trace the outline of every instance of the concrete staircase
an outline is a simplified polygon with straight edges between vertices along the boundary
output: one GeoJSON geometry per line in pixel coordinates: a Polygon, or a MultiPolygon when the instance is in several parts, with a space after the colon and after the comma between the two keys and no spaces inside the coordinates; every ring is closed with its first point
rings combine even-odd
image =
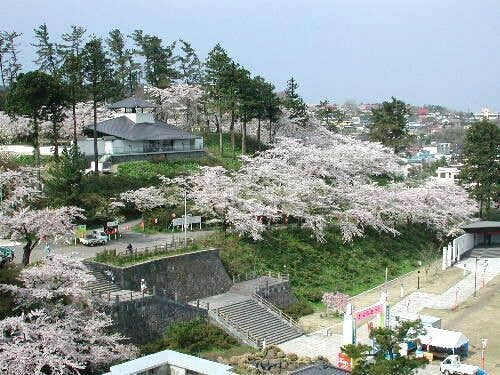
{"type": "Polygon", "coordinates": [[[266,346],[279,344],[293,339],[303,335],[291,318],[286,317],[281,311],[276,308],[270,308],[254,297],[246,300],[212,310],[211,314],[219,324],[223,325],[225,329],[241,339],[248,344],[258,347],[263,347],[264,342],[266,346]]]}
{"type": "Polygon", "coordinates": [[[90,282],[87,286],[87,289],[91,291],[94,295],[98,295],[102,297],[112,303],[122,301],[137,299],[149,296],[148,294],[144,296],[138,291],[134,291],[122,289],[117,285],[110,280],[108,275],[105,274],[100,270],[94,267],[92,263],[83,262],[93,276],[95,277],[95,281],[90,282]]]}
{"type": "Polygon", "coordinates": [[[469,257],[474,258],[478,257],[485,258],[500,258],[500,246],[493,246],[489,247],[476,247],[471,250],[467,255],[469,257]]]}

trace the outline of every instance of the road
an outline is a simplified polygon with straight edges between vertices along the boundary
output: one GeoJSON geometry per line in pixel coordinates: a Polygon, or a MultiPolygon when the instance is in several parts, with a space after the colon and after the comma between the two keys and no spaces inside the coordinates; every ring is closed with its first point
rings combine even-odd
{"type": "MultiPolygon", "coordinates": [[[[152,247],[156,245],[164,245],[168,242],[172,242],[174,238],[181,241],[184,237],[184,232],[178,232],[151,234],[144,234],[131,231],[123,230],[120,237],[116,239],[112,239],[106,246],[102,246],[90,247],[79,244],[75,245],[65,245],[49,243],[53,253],[68,255],[77,254],[83,258],[87,258],[95,256],[97,252],[103,251],[105,249],[111,249],[124,250],[130,242],[134,248],[152,247]]],[[[46,242],[42,242],[34,249],[31,255],[30,261],[33,262],[43,259],[45,256],[44,248],[46,242]]],[[[198,230],[194,231],[188,231],[188,237],[193,238],[194,240],[206,237],[214,233],[212,230],[198,230]]],[[[14,246],[16,256],[15,263],[21,264],[23,254],[22,245],[14,246]]],[[[132,222],[123,224],[123,228],[128,225],[131,227],[137,223],[132,222]]]]}

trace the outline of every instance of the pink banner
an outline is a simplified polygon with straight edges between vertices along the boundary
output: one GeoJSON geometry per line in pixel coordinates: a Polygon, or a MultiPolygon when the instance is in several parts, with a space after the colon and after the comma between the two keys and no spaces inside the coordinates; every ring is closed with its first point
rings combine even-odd
{"type": "Polygon", "coordinates": [[[354,313],[354,317],[357,321],[371,318],[383,312],[383,304],[381,303],[379,304],[370,306],[362,310],[357,311],[354,313]]]}

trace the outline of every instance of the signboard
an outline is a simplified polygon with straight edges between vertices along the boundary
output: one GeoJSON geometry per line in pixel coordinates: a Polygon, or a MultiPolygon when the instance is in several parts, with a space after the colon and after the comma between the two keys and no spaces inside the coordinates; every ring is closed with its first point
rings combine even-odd
{"type": "Polygon", "coordinates": [[[108,227],[117,227],[118,225],[118,221],[109,221],[111,222],[107,222],[106,225],[108,227]]]}
{"type": "Polygon", "coordinates": [[[338,356],[338,360],[337,367],[343,370],[350,371],[351,371],[352,364],[351,366],[351,360],[347,355],[343,353],[339,353],[338,356]]]}
{"type": "Polygon", "coordinates": [[[75,231],[75,237],[78,238],[84,238],[86,234],[86,225],[77,225],[75,231]]]}
{"type": "Polygon", "coordinates": [[[372,318],[373,317],[382,313],[383,311],[383,303],[379,303],[379,304],[372,305],[364,309],[354,312],[354,316],[356,321],[358,321],[372,318]]]}

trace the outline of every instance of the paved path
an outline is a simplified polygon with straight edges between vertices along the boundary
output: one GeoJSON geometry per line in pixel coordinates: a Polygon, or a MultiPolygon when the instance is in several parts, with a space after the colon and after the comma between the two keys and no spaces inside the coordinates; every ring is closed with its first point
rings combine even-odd
{"type": "MultiPolygon", "coordinates": [[[[86,258],[92,257],[107,248],[110,249],[125,250],[126,246],[130,243],[136,248],[153,247],[156,245],[165,245],[166,242],[170,243],[174,240],[181,240],[185,237],[183,232],[165,232],[154,234],[145,234],[123,229],[127,226],[132,227],[140,222],[140,220],[135,220],[120,225],[121,237],[117,239],[113,239],[105,246],[88,247],[80,244],[74,245],[66,245],[50,244],[54,253],[69,255],[76,253],[81,257],[86,258]]],[[[32,262],[43,259],[45,255],[44,251],[45,243],[41,242],[32,252],[30,261],[32,262]]],[[[188,237],[198,239],[206,237],[214,233],[212,230],[199,230],[197,231],[188,231],[188,237]]],[[[15,263],[21,264],[23,254],[22,245],[13,246],[16,255],[15,259],[15,263]]]]}
{"type": "Polygon", "coordinates": [[[418,313],[425,308],[440,309],[451,309],[455,307],[457,303],[461,304],[474,295],[475,274],[476,276],[476,287],[478,290],[492,280],[496,275],[500,274],[500,258],[491,258],[479,260],[477,266],[477,274],[474,272],[476,260],[473,258],[467,258],[454,266],[462,269],[466,269],[467,275],[454,286],[450,288],[440,295],[418,292],[414,292],[392,307],[393,314],[400,312],[407,312],[418,313]]]}

